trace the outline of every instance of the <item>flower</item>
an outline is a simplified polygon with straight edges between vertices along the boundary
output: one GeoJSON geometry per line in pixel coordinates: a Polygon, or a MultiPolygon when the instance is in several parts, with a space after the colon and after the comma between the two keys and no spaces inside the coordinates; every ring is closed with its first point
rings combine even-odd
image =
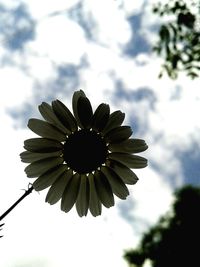
{"type": "Polygon", "coordinates": [[[121,126],[125,118],[125,114],[118,110],[110,114],[110,110],[109,105],[103,103],[99,105],[94,113],[90,102],[83,91],[75,91],[72,99],[73,115],[67,107],[59,100],[52,101],[52,106],[44,102],[39,106],[39,110],[44,120],[33,118],[29,120],[28,127],[41,138],[32,138],[24,141],[24,145],[25,151],[20,154],[22,162],[31,163],[24,169],[28,177],[33,178],[38,177],[33,183],[33,187],[37,191],[49,188],[45,201],[53,205],[61,199],[61,210],[68,212],[75,204],[79,216],[86,216],[89,209],[93,216],[97,216],[101,214],[102,204],[108,208],[114,205],[114,194],[121,199],[125,199],[129,194],[126,184],[135,184],[138,179],[136,175],[130,168],[142,168],[148,165],[145,158],[132,154],[144,151],[148,148],[144,140],[128,138],[133,134],[130,126],[121,126]]]}

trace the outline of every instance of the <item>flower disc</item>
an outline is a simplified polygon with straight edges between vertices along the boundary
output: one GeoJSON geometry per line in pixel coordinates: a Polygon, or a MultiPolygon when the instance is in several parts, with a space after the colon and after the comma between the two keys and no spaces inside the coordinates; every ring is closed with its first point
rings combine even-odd
{"type": "Polygon", "coordinates": [[[79,131],[78,131],[73,134],[71,134],[67,140],[64,145],[64,159],[68,166],[80,174],[89,173],[96,170],[99,167],[105,162],[107,155],[107,149],[106,142],[102,139],[100,135],[93,131],[84,129],[79,131]]]}

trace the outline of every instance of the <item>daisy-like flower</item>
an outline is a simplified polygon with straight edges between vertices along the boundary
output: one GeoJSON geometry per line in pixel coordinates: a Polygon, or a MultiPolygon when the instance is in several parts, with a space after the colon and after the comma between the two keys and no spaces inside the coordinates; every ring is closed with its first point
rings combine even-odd
{"type": "Polygon", "coordinates": [[[52,106],[44,102],[39,106],[39,110],[44,120],[37,119],[33,118],[29,120],[28,127],[35,133],[41,137],[25,140],[24,145],[25,151],[20,154],[22,162],[31,163],[24,169],[28,177],[33,178],[38,177],[33,183],[33,187],[37,191],[49,188],[45,201],[53,205],[61,199],[61,210],[68,212],[75,205],[79,216],[87,216],[88,208],[93,216],[97,216],[101,214],[102,204],[108,208],[114,205],[114,194],[121,199],[125,199],[129,194],[126,184],[135,184],[138,179],[136,175],[130,168],[142,168],[148,165],[145,158],[132,154],[144,151],[148,148],[144,140],[128,138],[133,134],[130,126],[121,126],[125,118],[125,114],[118,110],[110,114],[110,110],[109,105],[103,103],[98,106],[94,113],[90,102],[82,90],[74,92],[73,99],[72,98],[73,115],[67,107],[59,100],[52,101],[52,106]]]}

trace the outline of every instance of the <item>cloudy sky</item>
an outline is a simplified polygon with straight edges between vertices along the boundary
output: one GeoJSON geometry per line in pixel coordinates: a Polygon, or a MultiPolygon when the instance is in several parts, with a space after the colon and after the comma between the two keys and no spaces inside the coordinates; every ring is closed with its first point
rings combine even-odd
{"type": "Polygon", "coordinates": [[[32,180],[27,178],[24,172],[24,165],[19,158],[19,153],[23,151],[23,141],[34,136],[27,128],[27,122],[30,117],[39,117],[37,106],[43,101],[49,102],[58,98],[71,108],[71,98],[75,90],[83,89],[95,109],[100,102],[109,103],[112,111],[119,109],[126,113],[125,124],[131,125],[134,137],[145,139],[150,148],[142,155],[148,158],[149,166],[136,172],[140,179],[136,185],[130,187],[130,196],[124,201],[116,199],[116,205],[110,209],[103,209],[103,215],[95,218],[89,215],[85,218],[79,218],[74,209],[66,214],[61,211],[58,204],[51,206],[44,201],[47,189],[39,193],[33,192],[4,220],[3,237],[0,241],[0,266],[5,267],[76,267],[80,266],[95,267],[109,266],[122,267],[128,266],[122,257],[124,250],[136,245],[142,233],[157,220],[159,216],[169,209],[174,189],[188,183],[199,186],[200,156],[199,148],[200,128],[199,120],[200,108],[200,83],[198,79],[192,81],[182,74],[175,82],[165,76],[159,81],[158,76],[161,60],[150,51],[157,38],[157,32],[160,21],[151,11],[153,0],[134,1],[126,0],[104,0],[100,1],[88,0],[46,0],[40,1],[0,0],[0,83],[1,87],[0,108],[1,134],[0,145],[1,151],[0,212],[2,213],[21,196],[32,180]]]}

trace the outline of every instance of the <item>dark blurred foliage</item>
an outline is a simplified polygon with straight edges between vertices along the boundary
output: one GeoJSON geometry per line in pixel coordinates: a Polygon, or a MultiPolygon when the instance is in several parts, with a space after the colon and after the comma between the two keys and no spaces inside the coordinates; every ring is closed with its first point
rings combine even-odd
{"type": "Polygon", "coordinates": [[[168,17],[168,21],[162,24],[161,25],[159,31],[159,39],[153,49],[158,55],[164,58],[164,62],[159,77],[161,78],[164,72],[166,72],[170,78],[175,79],[180,71],[185,71],[187,75],[193,79],[199,77],[200,65],[200,0],[184,0],[186,1],[181,0],[177,1],[173,0],[169,0],[166,4],[160,2],[153,7],[153,12],[161,17],[168,17]]]}
{"type": "Polygon", "coordinates": [[[146,259],[150,260],[152,267],[186,267],[200,266],[199,250],[200,232],[200,187],[186,186],[175,192],[175,200],[170,211],[160,219],[156,225],[152,227],[145,233],[144,233],[139,245],[136,249],[125,251],[124,257],[131,266],[138,267],[143,267],[146,259]]]}

